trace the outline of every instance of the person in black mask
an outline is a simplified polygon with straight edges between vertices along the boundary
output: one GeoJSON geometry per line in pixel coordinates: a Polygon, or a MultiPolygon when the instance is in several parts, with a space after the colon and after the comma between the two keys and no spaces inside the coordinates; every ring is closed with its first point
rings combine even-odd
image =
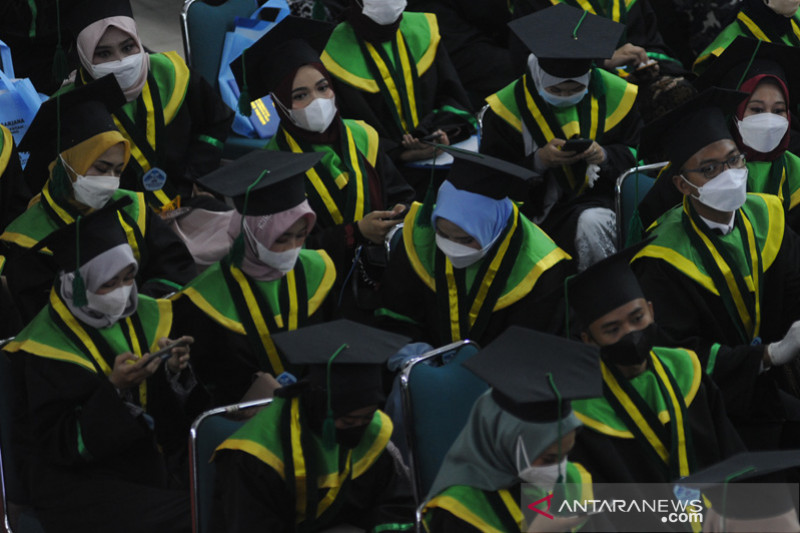
{"type": "Polygon", "coordinates": [[[291,365],[307,365],[306,375],[297,382],[277,390],[274,401],[218,447],[214,460],[217,464],[215,507],[213,515],[214,531],[237,532],[266,531],[324,531],[331,527],[347,525],[368,530],[392,531],[410,529],[414,518],[414,507],[408,470],[390,439],[393,429],[390,419],[379,408],[385,401],[382,373],[383,362],[409,341],[408,337],[389,333],[345,320],[339,320],[274,335],[274,343],[291,365]]]}
{"type": "Polygon", "coordinates": [[[636,482],[649,483],[674,481],[744,450],[744,446],[729,420],[718,388],[703,370],[697,353],[685,348],[669,348],[661,345],[662,340],[674,345],[660,332],[655,322],[652,303],[647,301],[629,265],[630,258],[649,242],[645,241],[597,263],[567,283],[569,300],[582,325],[581,338],[585,343],[599,346],[603,379],[603,397],[573,402],[573,409],[586,428],[579,435],[570,457],[584,465],[596,482],[636,482]]]}

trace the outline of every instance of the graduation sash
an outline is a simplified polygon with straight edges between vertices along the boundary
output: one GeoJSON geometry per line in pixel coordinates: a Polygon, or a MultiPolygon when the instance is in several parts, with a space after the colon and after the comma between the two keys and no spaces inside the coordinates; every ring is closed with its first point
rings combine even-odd
{"type": "Polygon", "coordinates": [[[652,350],[648,358],[649,371],[653,372],[662,398],[666,404],[670,425],[669,431],[659,419],[659,414],[649,405],[613,364],[607,365],[601,360],[601,369],[603,377],[603,394],[605,399],[632,434],[637,442],[651,459],[650,463],[661,465],[665,478],[675,480],[690,474],[695,470],[695,461],[692,443],[691,429],[689,425],[687,405],[682,392],[670,370],[661,361],[652,350]]]}
{"type": "MultiPolygon", "coordinates": [[[[521,83],[517,83],[514,89],[514,96],[518,110],[525,110],[520,113],[523,122],[537,145],[542,147],[554,138],[570,139],[575,137],[597,139],[599,134],[605,131],[606,109],[605,88],[594,68],[589,83],[589,93],[576,105],[562,111],[576,116],[577,121],[571,120],[564,125],[557,117],[552,107],[543,100],[536,90],[528,73],[523,75],[521,83]]],[[[568,166],[563,166],[554,170],[564,190],[572,191],[577,194],[583,193],[588,186],[587,166],[584,161],[568,166]]]]}
{"type": "Polygon", "coordinates": [[[701,221],[693,206],[684,197],[682,223],[693,247],[698,251],[704,267],[714,282],[730,318],[735,325],[743,344],[749,344],[760,334],[764,269],[761,253],[750,220],[738,209],[735,215],[734,228],[739,231],[741,246],[749,272],[743,271],[722,243],[717,235],[701,221]]]}
{"type": "Polygon", "coordinates": [[[784,36],[776,33],[770,29],[759,27],[748,15],[743,8],[737,15],[737,22],[744,35],[754,39],[781,44],[786,44],[792,46],[800,46],[800,28],[794,18],[790,21],[792,31],[784,36]]]}
{"type": "Polygon", "coordinates": [[[279,286],[278,295],[279,308],[286,311],[281,314],[283,324],[278,324],[270,311],[271,307],[257,286],[237,267],[230,263],[230,258],[226,257],[221,264],[221,272],[241,322],[246,332],[246,337],[262,368],[277,376],[284,371],[284,366],[271,337],[272,332],[297,329],[305,324],[308,314],[308,299],[304,269],[301,261],[297,261],[294,269],[287,273],[279,286]]]}
{"type": "Polygon", "coordinates": [[[503,291],[507,279],[515,263],[521,247],[523,232],[518,230],[520,219],[518,208],[515,204],[509,221],[494,245],[482,260],[470,289],[466,288],[466,268],[455,269],[447,256],[438,249],[434,261],[437,304],[439,309],[441,336],[453,342],[467,338],[479,338],[483,333],[493,312],[496,303],[503,291]],[[495,283],[495,278],[503,281],[495,283]]]}
{"type": "Polygon", "coordinates": [[[550,0],[553,5],[564,3],[573,7],[579,8],[592,14],[601,16],[607,18],[624,25],[627,23],[627,15],[629,7],[637,0],[607,0],[603,1],[597,0],[550,0]]]}
{"type": "MultiPolygon", "coordinates": [[[[345,121],[341,121],[340,132],[340,145],[337,151],[327,150],[330,155],[326,155],[320,162],[306,172],[306,177],[311,187],[305,187],[311,204],[319,216],[324,216],[326,220],[322,227],[327,227],[360,220],[371,211],[370,200],[370,188],[367,173],[365,157],[354,138],[353,132],[345,121]],[[340,173],[340,165],[335,163],[343,164],[345,171],[340,173]]],[[[274,138],[279,149],[296,153],[308,153],[318,151],[313,144],[299,138],[295,139],[285,128],[281,128],[274,138]]]]}
{"type": "Polygon", "coordinates": [[[285,482],[295,506],[295,523],[298,531],[317,531],[335,518],[344,501],[340,496],[347,493],[348,485],[367,471],[375,462],[388,444],[393,428],[388,416],[377,410],[361,441],[354,449],[345,451],[337,446],[327,450],[323,445],[321,439],[309,430],[298,399],[275,398],[270,406],[259,412],[253,420],[244,426],[219,446],[217,450],[239,450],[254,456],[274,470],[285,482]]]}
{"type": "Polygon", "coordinates": [[[759,161],[747,163],[748,173],[748,192],[766,193],[778,196],[787,212],[796,206],[800,201],[800,159],[788,152],[786,152],[773,161],[759,161]]]}
{"type": "Polygon", "coordinates": [[[416,97],[419,91],[419,74],[417,70],[417,64],[410,51],[402,32],[398,29],[394,39],[391,43],[391,55],[387,52],[382,43],[375,46],[371,43],[362,39],[356,35],[356,39],[369,69],[383,96],[396,124],[401,128],[403,132],[408,133],[416,127],[419,121],[416,97]]]}

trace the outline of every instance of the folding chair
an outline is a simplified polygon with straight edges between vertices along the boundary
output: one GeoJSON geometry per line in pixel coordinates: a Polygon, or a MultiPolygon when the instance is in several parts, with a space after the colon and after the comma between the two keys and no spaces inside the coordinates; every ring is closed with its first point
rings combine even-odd
{"type": "Polygon", "coordinates": [[[190,427],[189,448],[190,486],[193,533],[203,533],[209,531],[210,527],[211,510],[213,506],[214,482],[216,465],[210,461],[215,450],[223,441],[245,424],[248,420],[240,420],[229,418],[233,414],[249,408],[265,406],[273,401],[269,398],[214,408],[199,415],[190,427]]]}
{"type": "Polygon", "coordinates": [[[400,381],[404,423],[408,446],[414,493],[418,505],[423,501],[437,474],[445,455],[464,426],[475,400],[488,388],[487,384],[461,365],[465,361],[478,352],[479,346],[472,341],[463,340],[423,354],[406,362],[401,372],[400,381]],[[430,364],[442,360],[444,364],[437,366],[430,364]]]}
{"type": "Polygon", "coordinates": [[[384,245],[386,252],[387,258],[391,258],[393,252],[397,247],[400,244],[403,232],[404,223],[402,222],[391,228],[387,233],[384,241],[384,245]]]}
{"type": "MultiPolygon", "coordinates": [[[[21,376],[15,375],[12,363],[5,352],[0,352],[0,486],[2,490],[2,505],[5,530],[10,533],[39,533],[44,531],[32,510],[30,497],[23,475],[19,470],[21,453],[18,447],[18,438],[15,420],[16,412],[25,406],[18,405],[18,382],[21,376]]],[[[0,341],[1,347],[12,339],[0,341]]]]}
{"type": "Polygon", "coordinates": [[[627,170],[617,179],[615,187],[615,209],[617,228],[617,243],[618,249],[624,248],[627,242],[629,226],[639,204],[655,182],[655,175],[669,163],[667,161],[634,167],[627,170]]]}
{"type": "MultiPolygon", "coordinates": [[[[218,91],[218,76],[226,32],[233,31],[235,17],[249,17],[258,7],[259,3],[254,0],[229,0],[218,6],[209,5],[201,0],[185,0],[180,17],[185,58],[188,65],[207,80],[216,91],[218,91]]],[[[262,148],[266,143],[266,139],[253,139],[242,137],[231,132],[225,144],[223,157],[234,159],[252,150],[262,148]]]]}

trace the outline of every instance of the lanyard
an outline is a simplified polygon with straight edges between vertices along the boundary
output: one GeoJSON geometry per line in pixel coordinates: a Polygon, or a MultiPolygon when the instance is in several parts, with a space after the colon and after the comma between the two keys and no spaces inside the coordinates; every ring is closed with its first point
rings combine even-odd
{"type": "Polygon", "coordinates": [[[748,344],[760,334],[761,308],[761,298],[763,286],[763,264],[761,258],[761,252],[756,241],[752,224],[742,211],[738,210],[735,215],[735,228],[739,231],[741,239],[741,249],[744,253],[750,271],[750,275],[744,275],[718,237],[699,218],[695,210],[688,201],[684,199],[682,223],[694,249],[698,251],[704,267],[711,277],[730,316],[737,328],[743,343],[748,344]]]}
{"type": "MultiPolygon", "coordinates": [[[[333,225],[361,220],[370,210],[369,195],[369,187],[364,157],[358,149],[351,130],[342,122],[340,129],[340,150],[334,154],[340,157],[345,166],[346,171],[334,176],[333,170],[339,171],[335,161],[325,165],[324,159],[305,173],[313,188],[311,196],[315,206],[324,206],[333,225]]],[[[302,140],[296,140],[285,128],[281,128],[282,135],[278,136],[278,145],[283,150],[298,153],[309,153],[315,151],[312,145],[302,140]]]]}
{"type": "Polygon", "coordinates": [[[671,373],[651,350],[648,361],[649,368],[654,374],[661,394],[667,406],[670,424],[669,433],[660,420],[658,416],[633,387],[619,372],[613,364],[607,365],[601,360],[601,368],[604,384],[604,397],[633,434],[635,439],[658,464],[664,464],[664,472],[671,481],[691,474],[695,468],[695,462],[691,440],[691,430],[688,420],[688,410],[681,391],[671,373]]]}
{"type": "Polygon", "coordinates": [[[399,65],[394,64],[391,58],[384,49],[382,43],[376,47],[371,43],[357,37],[362,53],[371,72],[383,95],[396,123],[404,133],[408,133],[414,129],[419,122],[416,98],[418,91],[419,80],[416,63],[411,56],[401,31],[398,30],[392,44],[392,56],[399,65]]]}
{"type": "MultiPolygon", "coordinates": [[[[112,359],[112,364],[116,355],[106,339],[94,328],[84,328],[69,310],[60,293],[60,281],[51,289],[50,296],[49,316],[56,326],[85,354],[89,355],[97,373],[108,377],[112,373],[112,368],[102,354],[108,354],[112,359]]],[[[133,354],[139,358],[149,350],[149,345],[140,320],[137,313],[132,314],[111,327],[119,325],[128,347],[133,354]]],[[[138,387],[138,396],[139,404],[146,412],[147,408],[147,380],[143,380],[138,387]]]]}
{"type": "Polygon", "coordinates": [[[487,325],[496,304],[504,288],[520,250],[523,231],[517,231],[519,220],[518,208],[514,205],[510,222],[498,239],[499,243],[492,247],[493,253],[483,258],[470,291],[466,291],[466,268],[455,269],[449,259],[437,248],[435,262],[436,297],[442,313],[449,317],[443,324],[443,338],[449,338],[453,342],[466,338],[479,338],[487,325]]]}

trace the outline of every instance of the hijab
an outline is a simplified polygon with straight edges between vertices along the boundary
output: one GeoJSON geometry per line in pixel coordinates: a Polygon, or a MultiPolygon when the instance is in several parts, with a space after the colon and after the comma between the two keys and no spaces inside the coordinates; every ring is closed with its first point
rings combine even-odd
{"type": "Polygon", "coordinates": [[[398,30],[404,15],[401,15],[394,23],[387,25],[382,25],[378,24],[368,17],[363,14],[363,7],[360,0],[351,0],[349,5],[345,12],[345,19],[352,27],[356,35],[365,41],[376,43],[380,43],[392,40],[395,36],[398,30]]]}
{"type": "MultiPolygon", "coordinates": [[[[558,421],[541,423],[523,421],[504,410],[493,400],[490,389],[479,397],[473,407],[467,422],[445,457],[426,500],[430,499],[452,486],[465,485],[488,491],[497,491],[520,483],[515,449],[521,436],[529,460],[537,458],[550,446],[558,440],[558,421]]],[[[573,412],[561,421],[562,436],[582,425],[573,412]]]]}
{"type": "MultiPolygon", "coordinates": [[[[748,146],[744,143],[738,128],[734,126],[731,130],[732,135],[737,145],[746,156],[746,161],[773,161],[781,156],[788,149],[792,127],[788,128],[780,143],[775,149],[770,152],[759,152],[748,146]]],[[[790,103],[789,92],[786,83],[780,77],[769,74],[762,74],[753,77],[747,80],[742,83],[739,90],[752,95],[755,91],[760,83],[767,80],[774,82],[780,89],[785,99],[787,112],[787,119],[791,124],[790,103]]],[[[741,121],[744,117],[744,114],[750,99],[750,97],[740,103],[736,110],[736,118],[741,121]]]]}
{"type": "Polygon", "coordinates": [[[81,64],[86,72],[91,72],[92,60],[97,45],[108,28],[113,26],[130,35],[134,40],[143,54],[143,65],[139,77],[131,87],[122,89],[128,102],[137,99],[145,85],[150,68],[150,59],[144,48],[138,33],[134,19],[124,16],[115,16],[99,20],[85,27],[79,34],[76,41],[78,54],[81,64]]]}
{"type": "Polygon", "coordinates": [[[586,73],[579,76],[565,78],[554,76],[545,71],[541,66],[539,60],[535,54],[531,53],[528,59],[528,66],[531,74],[531,78],[538,92],[542,91],[546,88],[568,81],[574,81],[588,87],[591,73],[591,69],[587,70],[586,73]]]}
{"type": "MultiPolygon", "coordinates": [[[[292,107],[292,89],[295,77],[300,68],[306,65],[298,65],[291,73],[284,77],[274,90],[271,95],[280,119],[280,126],[285,129],[294,137],[298,137],[312,144],[331,144],[339,140],[342,120],[338,110],[331,124],[326,131],[320,133],[304,129],[296,125],[289,116],[288,112],[292,107]]],[[[320,61],[307,64],[319,72],[327,81],[329,86],[333,87],[332,79],[328,71],[320,61]]]]}
{"type": "Polygon", "coordinates": [[[435,207],[431,216],[431,221],[434,227],[438,218],[443,218],[451,222],[476,239],[483,249],[494,242],[499,236],[507,225],[509,217],[513,211],[513,206],[511,200],[507,198],[497,200],[478,194],[457,189],[451,182],[445,180],[439,188],[435,207]]]}
{"type": "MultiPolygon", "coordinates": [[[[310,232],[316,220],[316,215],[306,200],[296,206],[284,211],[269,215],[253,216],[244,216],[244,223],[248,228],[250,234],[263,246],[269,249],[285,231],[301,218],[305,218],[308,222],[307,232],[310,232]]],[[[259,281],[271,281],[281,278],[284,274],[272,267],[261,262],[258,256],[256,244],[250,240],[247,231],[243,236],[245,243],[241,269],[250,277],[259,281]]],[[[231,214],[228,232],[232,239],[237,238],[242,229],[242,215],[238,213],[231,214]]]]}
{"type": "MultiPolygon", "coordinates": [[[[138,270],[138,265],[129,244],[120,244],[100,254],[88,261],[78,269],[83,277],[85,285],[87,291],[95,293],[107,282],[113,278],[123,270],[134,265],[134,276],[138,270]]],[[[131,315],[136,311],[138,303],[138,291],[135,280],[129,297],[127,305],[122,315],[118,317],[111,317],[105,314],[93,310],[88,306],[76,307],[73,302],[73,281],[75,277],[75,272],[68,272],[61,271],[59,275],[60,283],[60,293],[71,313],[81,321],[90,326],[99,329],[108,327],[131,315]]]]}

